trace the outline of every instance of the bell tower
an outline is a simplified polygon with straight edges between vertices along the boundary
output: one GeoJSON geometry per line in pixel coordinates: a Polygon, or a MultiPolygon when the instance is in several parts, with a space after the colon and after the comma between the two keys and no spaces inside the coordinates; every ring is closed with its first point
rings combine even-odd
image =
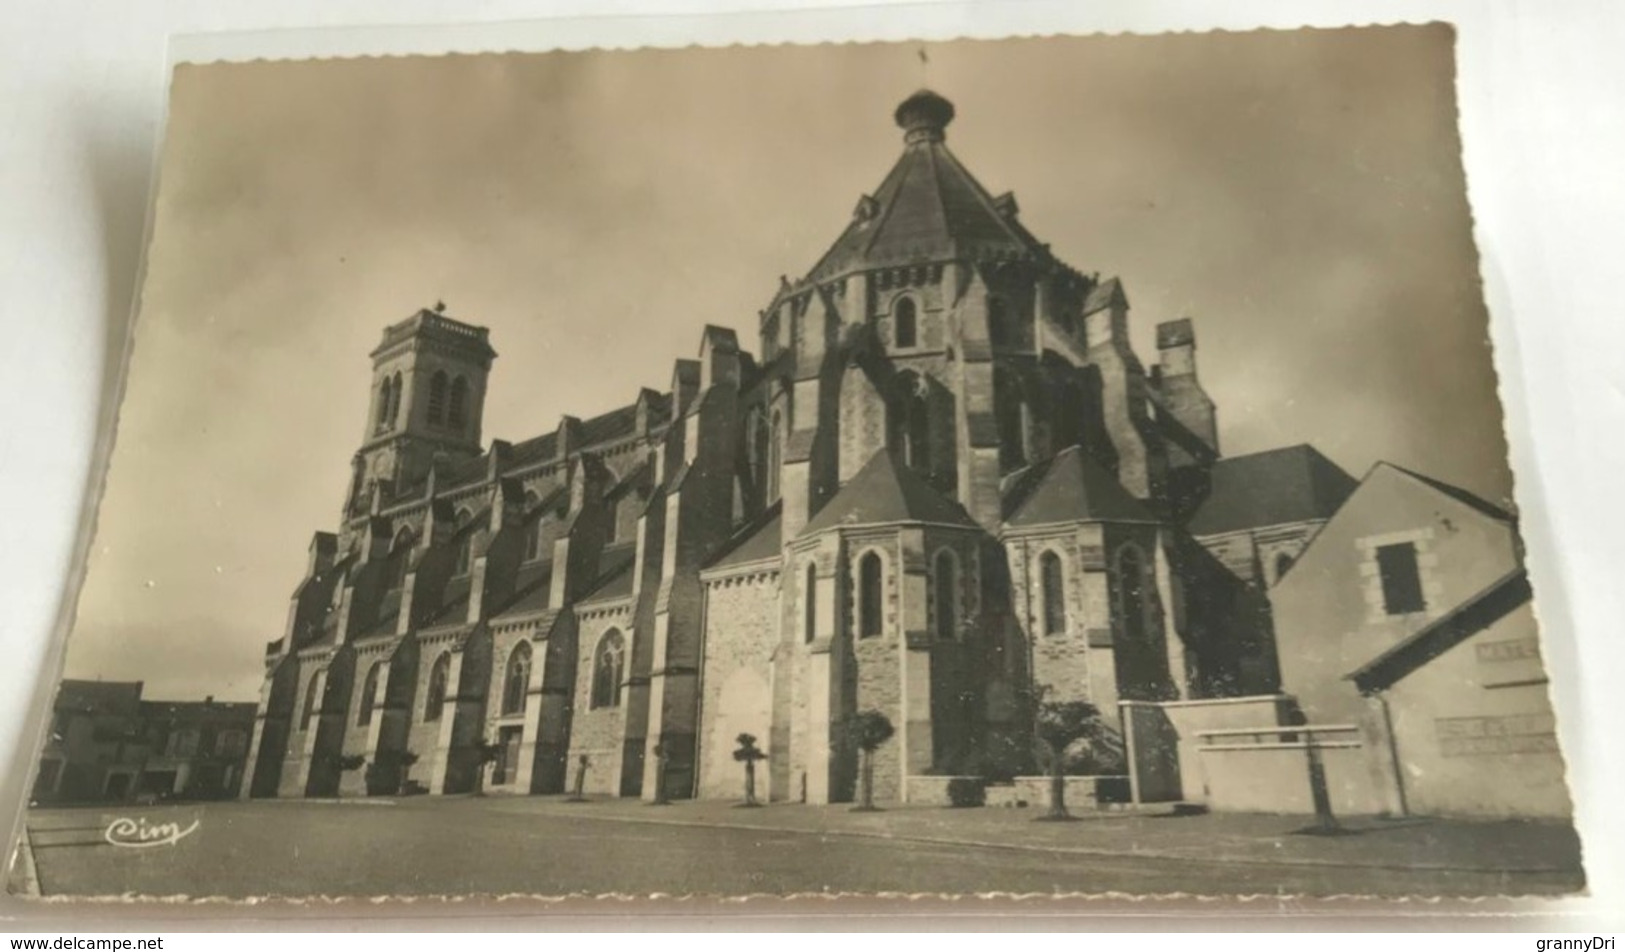
{"type": "Polygon", "coordinates": [[[386,328],[379,345],[370,354],[373,362],[371,398],[362,444],[354,460],[355,475],[347,507],[351,515],[365,508],[376,484],[397,492],[425,477],[435,457],[464,458],[480,455],[483,406],[490,366],[496,354],[488,342],[488,330],[446,317],[443,303],[386,328]]]}

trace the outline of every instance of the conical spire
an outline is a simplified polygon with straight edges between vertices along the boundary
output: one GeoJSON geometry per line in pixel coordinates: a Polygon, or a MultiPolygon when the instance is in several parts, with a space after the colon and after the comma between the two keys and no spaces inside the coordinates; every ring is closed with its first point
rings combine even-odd
{"type": "Polygon", "coordinates": [[[901,157],[873,194],[860,196],[848,227],[808,275],[816,281],[855,270],[965,259],[1049,258],[1047,250],[1018,222],[1013,198],[995,199],[960,163],[944,145],[945,127],[955,118],[955,108],[947,99],[926,89],[907,97],[894,111],[895,122],[904,130],[905,148],[901,157]]]}

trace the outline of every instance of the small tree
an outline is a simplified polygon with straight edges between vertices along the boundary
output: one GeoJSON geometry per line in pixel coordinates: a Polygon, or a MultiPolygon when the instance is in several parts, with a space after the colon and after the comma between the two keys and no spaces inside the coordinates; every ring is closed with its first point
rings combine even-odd
{"type": "Polygon", "coordinates": [[[895,734],[895,728],[887,716],[878,710],[869,709],[857,713],[850,718],[847,724],[848,741],[861,753],[860,777],[861,781],[860,802],[854,811],[869,812],[877,810],[873,803],[873,754],[895,734]]]}
{"type": "Polygon", "coordinates": [[[732,755],[735,760],[744,764],[745,776],[745,799],[741,806],[748,807],[756,807],[761,805],[756,799],[755,784],[755,767],[757,762],[767,759],[768,755],[757,746],[757,737],[748,733],[740,733],[736,739],[738,746],[732,755]]]}
{"type": "Polygon", "coordinates": [[[411,768],[421,759],[418,754],[410,750],[405,750],[400,752],[397,758],[399,769],[397,781],[397,795],[405,795],[410,783],[409,777],[411,768]]]}
{"type": "Polygon", "coordinates": [[[590,758],[585,754],[580,754],[578,758],[572,793],[567,802],[584,802],[586,799],[584,795],[584,787],[587,771],[590,766],[590,758]]]}
{"type": "MultiPolygon", "coordinates": [[[[346,755],[338,753],[328,755],[327,761],[333,770],[342,773],[348,773],[362,768],[367,762],[366,756],[359,754],[346,755]]],[[[336,792],[342,796],[343,786],[341,782],[336,792]]]]}
{"type": "Polygon", "coordinates": [[[408,750],[386,749],[379,750],[373,762],[367,769],[367,788],[369,795],[404,795],[407,784],[407,777],[411,766],[419,760],[418,755],[408,750]]]}
{"type": "Polygon", "coordinates": [[[1093,736],[1101,729],[1099,709],[1093,704],[1082,701],[1041,701],[1036,712],[1035,737],[1043,744],[1047,755],[1050,778],[1050,802],[1048,814],[1040,819],[1055,821],[1072,819],[1065,804],[1065,760],[1067,748],[1078,740],[1093,736]]]}

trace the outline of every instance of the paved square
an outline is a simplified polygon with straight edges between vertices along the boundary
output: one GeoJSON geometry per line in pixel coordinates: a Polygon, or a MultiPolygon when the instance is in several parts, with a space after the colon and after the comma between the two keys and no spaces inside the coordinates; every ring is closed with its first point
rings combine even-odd
{"type": "Polygon", "coordinates": [[[1298,835],[1307,818],[1236,815],[1176,816],[1099,814],[1066,824],[1033,823],[1034,810],[904,808],[869,814],[792,804],[743,811],[725,803],[682,803],[660,808],[621,800],[572,804],[549,798],[422,798],[399,800],[233,802],[149,807],[34,810],[27,820],[42,895],[256,896],[497,895],[892,893],[1101,893],[1237,895],[1552,895],[1581,889],[1578,840],[1564,824],[1352,820],[1348,837],[1298,835]],[[196,830],[169,845],[125,849],[107,843],[103,833],[121,815],[151,828],[168,822],[196,830]]]}

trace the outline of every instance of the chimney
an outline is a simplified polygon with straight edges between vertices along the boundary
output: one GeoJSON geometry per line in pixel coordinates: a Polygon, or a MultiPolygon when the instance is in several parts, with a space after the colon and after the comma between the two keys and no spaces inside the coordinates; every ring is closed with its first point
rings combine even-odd
{"type": "Polygon", "coordinates": [[[1156,340],[1159,353],[1159,362],[1163,378],[1195,375],[1195,338],[1192,320],[1188,317],[1161,323],[1156,326],[1156,340]]]}
{"type": "MultiPolygon", "coordinates": [[[[1167,414],[1217,454],[1218,448],[1215,405],[1199,382],[1195,358],[1196,343],[1192,319],[1187,317],[1157,325],[1156,334],[1159,353],[1158,384],[1167,414]]],[[[1171,463],[1178,468],[1198,461],[1176,442],[1170,448],[1171,463]]]]}

